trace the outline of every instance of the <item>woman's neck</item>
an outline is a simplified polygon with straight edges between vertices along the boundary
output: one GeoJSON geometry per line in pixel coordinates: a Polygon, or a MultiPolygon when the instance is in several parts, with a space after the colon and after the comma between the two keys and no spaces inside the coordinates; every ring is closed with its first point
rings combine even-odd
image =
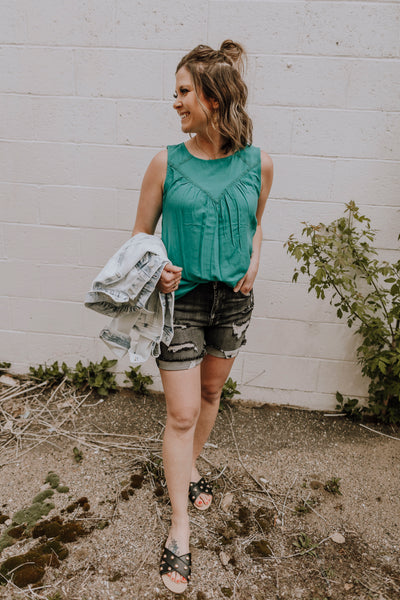
{"type": "Polygon", "coordinates": [[[199,158],[206,158],[210,160],[226,156],[222,149],[222,140],[220,134],[216,132],[214,135],[204,136],[200,134],[196,134],[196,136],[190,140],[191,144],[191,149],[194,153],[199,155],[199,158]]]}

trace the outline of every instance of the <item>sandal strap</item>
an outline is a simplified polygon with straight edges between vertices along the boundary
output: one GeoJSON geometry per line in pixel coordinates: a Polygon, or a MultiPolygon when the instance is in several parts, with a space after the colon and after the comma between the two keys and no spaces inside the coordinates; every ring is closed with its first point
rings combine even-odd
{"type": "Polygon", "coordinates": [[[189,499],[193,504],[201,494],[204,493],[213,496],[212,488],[210,484],[206,482],[203,477],[197,482],[190,482],[189,487],[189,499]]]}
{"type": "Polygon", "coordinates": [[[161,575],[169,573],[175,571],[187,580],[189,580],[191,575],[191,555],[190,553],[180,556],[175,555],[172,551],[165,547],[162,556],[160,566],[160,573],[161,575]]]}

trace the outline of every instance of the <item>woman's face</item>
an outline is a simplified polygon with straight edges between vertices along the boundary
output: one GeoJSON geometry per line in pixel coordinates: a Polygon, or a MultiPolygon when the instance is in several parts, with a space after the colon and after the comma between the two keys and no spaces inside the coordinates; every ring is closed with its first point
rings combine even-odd
{"type": "Polygon", "coordinates": [[[173,106],[177,112],[181,120],[181,128],[184,133],[204,133],[210,121],[213,102],[205,98],[202,91],[196,92],[190,72],[184,66],[176,73],[176,91],[174,95],[175,99],[173,106]]]}

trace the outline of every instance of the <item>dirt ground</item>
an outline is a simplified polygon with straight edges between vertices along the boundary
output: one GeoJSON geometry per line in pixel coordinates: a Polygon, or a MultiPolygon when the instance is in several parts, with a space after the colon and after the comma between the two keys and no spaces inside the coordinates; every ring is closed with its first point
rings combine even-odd
{"type": "MultiPolygon", "coordinates": [[[[200,464],[201,472],[213,485],[215,496],[211,510],[201,512],[190,506],[191,529],[192,581],[182,598],[204,600],[232,598],[238,600],[296,600],[352,599],[400,600],[400,503],[399,484],[400,440],[379,435],[344,418],[282,407],[232,402],[223,406],[200,464]]],[[[35,397],[31,394],[1,400],[0,515],[0,569],[0,599],[43,598],[50,600],[164,599],[175,597],[163,587],[158,571],[160,553],[168,531],[170,511],[160,460],[165,411],[162,394],[139,396],[124,388],[103,401],[94,396],[78,397],[61,388],[35,397]],[[7,558],[25,555],[7,563],[7,558]]],[[[366,424],[398,439],[399,429],[366,424]]]]}

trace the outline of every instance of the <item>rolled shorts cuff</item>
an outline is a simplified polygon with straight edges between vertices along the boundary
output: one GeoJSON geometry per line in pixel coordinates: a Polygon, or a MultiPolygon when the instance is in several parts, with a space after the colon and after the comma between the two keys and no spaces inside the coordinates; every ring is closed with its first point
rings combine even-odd
{"type": "Polygon", "coordinates": [[[192,360],[174,361],[167,361],[160,359],[156,359],[157,366],[161,369],[169,371],[175,371],[192,369],[201,363],[204,357],[200,357],[192,360]]]}
{"type": "Polygon", "coordinates": [[[213,356],[226,359],[235,358],[239,353],[241,349],[241,347],[238,348],[234,350],[229,351],[225,351],[217,349],[213,347],[206,347],[206,353],[213,356]]]}

